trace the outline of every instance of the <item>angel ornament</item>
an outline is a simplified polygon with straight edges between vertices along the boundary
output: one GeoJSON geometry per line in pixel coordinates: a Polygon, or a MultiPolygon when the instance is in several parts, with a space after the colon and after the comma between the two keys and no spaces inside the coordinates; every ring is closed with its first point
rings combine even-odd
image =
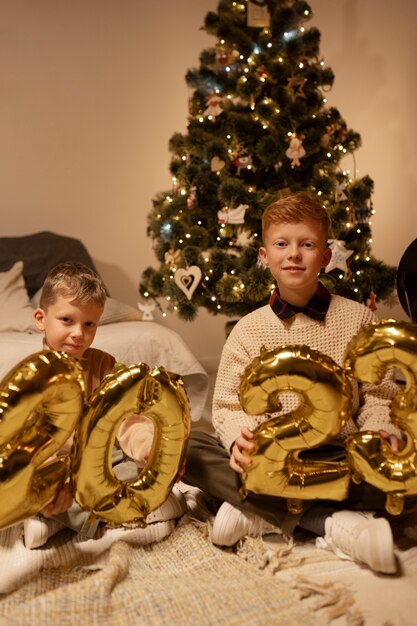
{"type": "Polygon", "coordinates": [[[292,168],[300,166],[300,159],[305,156],[306,152],[302,144],[302,140],[294,133],[293,133],[290,140],[289,147],[285,153],[288,158],[291,159],[291,166],[292,168]]]}
{"type": "Polygon", "coordinates": [[[223,98],[214,92],[212,92],[206,99],[207,108],[205,110],[203,114],[205,117],[209,117],[214,123],[217,116],[219,116],[223,111],[222,107],[220,106],[223,98]]]}
{"type": "Polygon", "coordinates": [[[164,256],[165,262],[168,266],[175,267],[177,266],[180,260],[181,256],[181,251],[179,250],[175,250],[174,248],[170,248],[169,250],[165,252],[164,256]]]}
{"type": "Polygon", "coordinates": [[[154,317],[152,313],[153,312],[155,308],[155,304],[154,302],[150,303],[144,303],[138,302],[137,304],[138,308],[142,313],[142,321],[150,321],[154,320],[154,317]]]}

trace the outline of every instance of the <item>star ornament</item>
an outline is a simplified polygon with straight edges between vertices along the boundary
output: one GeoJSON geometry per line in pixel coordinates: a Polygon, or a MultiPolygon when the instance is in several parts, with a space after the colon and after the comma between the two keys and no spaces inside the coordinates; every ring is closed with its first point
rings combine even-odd
{"type": "Polygon", "coordinates": [[[289,78],[287,82],[287,86],[286,88],[293,102],[298,98],[306,98],[304,91],[304,86],[307,81],[304,77],[298,76],[294,76],[289,78]]]}
{"type": "Polygon", "coordinates": [[[348,272],[348,267],[346,262],[348,258],[352,255],[354,251],[346,249],[346,245],[344,241],[340,240],[335,240],[331,239],[333,240],[329,240],[329,247],[332,251],[332,255],[331,259],[329,263],[325,269],[325,274],[333,270],[338,268],[344,272],[348,272]]]}

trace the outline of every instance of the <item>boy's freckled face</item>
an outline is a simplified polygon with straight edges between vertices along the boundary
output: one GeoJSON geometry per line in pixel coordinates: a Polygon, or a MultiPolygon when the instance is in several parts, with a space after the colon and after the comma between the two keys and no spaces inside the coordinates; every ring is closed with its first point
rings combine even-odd
{"type": "Polygon", "coordinates": [[[331,252],[327,246],[327,242],[320,224],[314,221],[307,221],[298,223],[281,223],[271,225],[264,237],[264,245],[260,250],[260,256],[265,266],[269,268],[277,283],[282,298],[288,302],[300,306],[305,305],[314,294],[317,288],[318,276],[321,269],[327,265],[330,260],[331,252]]]}
{"type": "Polygon", "coordinates": [[[47,311],[36,309],[35,316],[37,328],[45,333],[45,341],[50,348],[57,351],[64,351],[76,358],[80,358],[92,343],[96,334],[98,324],[104,308],[94,302],[83,304],[72,302],[60,296],[55,303],[49,306],[47,311]]]}

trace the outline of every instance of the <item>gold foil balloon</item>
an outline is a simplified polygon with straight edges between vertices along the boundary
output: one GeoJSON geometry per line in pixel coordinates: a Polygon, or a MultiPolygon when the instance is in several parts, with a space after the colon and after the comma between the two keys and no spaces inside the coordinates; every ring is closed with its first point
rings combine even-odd
{"type": "Polygon", "coordinates": [[[327,442],[340,432],[350,413],[350,384],[341,367],[328,357],[305,346],[286,346],[273,350],[262,349],[260,354],[246,369],[242,378],[239,393],[241,405],[245,413],[257,415],[270,414],[281,409],[280,396],[283,392],[293,392],[299,397],[299,404],[292,412],[272,418],[260,425],[254,432],[255,451],[250,454],[252,462],[242,476],[243,486],[241,492],[244,497],[248,491],[287,498],[289,509],[294,512],[300,512],[303,499],[328,499],[341,500],[346,498],[350,476],[348,464],[343,462],[320,462],[304,461],[299,458],[299,453],[327,442]]]}
{"type": "Polygon", "coordinates": [[[398,454],[393,453],[388,443],[378,432],[364,431],[350,437],[346,445],[348,456],[353,472],[353,479],[357,482],[364,480],[387,494],[386,509],[390,514],[401,514],[404,504],[404,496],[417,495],[417,326],[411,323],[386,320],[371,325],[358,334],[347,347],[345,358],[345,371],[364,383],[379,383],[389,368],[398,368],[403,372],[406,382],[404,390],[396,395],[391,404],[391,417],[393,422],[406,436],[404,449],[398,454]]]}
{"type": "Polygon", "coordinates": [[[83,410],[84,383],[81,369],[75,360],[66,354],[52,351],[44,351],[29,356],[16,365],[2,381],[0,387],[0,529],[5,528],[37,513],[53,499],[59,487],[67,478],[69,463],[67,458],[51,458],[62,446],[74,430],[83,410]]]}
{"type": "Polygon", "coordinates": [[[82,419],[77,432],[73,467],[72,472],[76,487],[76,499],[82,507],[92,512],[94,517],[113,525],[128,523],[146,524],[145,520],[149,512],[161,505],[169,495],[183,461],[190,427],[189,403],[180,377],[161,368],[155,368],[151,372],[147,364],[140,364],[122,368],[105,378],[89,400],[89,406],[82,419]],[[111,468],[111,455],[118,428],[125,417],[133,414],[141,414],[153,420],[155,431],[153,443],[147,464],[134,481],[119,481],[111,468]]]}

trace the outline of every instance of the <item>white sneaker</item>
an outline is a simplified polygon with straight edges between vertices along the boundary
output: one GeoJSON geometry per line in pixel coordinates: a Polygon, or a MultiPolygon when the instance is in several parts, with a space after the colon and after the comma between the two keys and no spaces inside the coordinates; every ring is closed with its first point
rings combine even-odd
{"type": "Polygon", "coordinates": [[[24,541],[26,548],[31,549],[37,548],[43,546],[48,540],[48,539],[66,526],[53,519],[38,516],[34,516],[23,521],[24,537],[24,541]]]}
{"type": "Polygon", "coordinates": [[[216,512],[218,508],[218,501],[212,498],[207,494],[198,488],[181,482],[180,481],[179,486],[185,498],[187,506],[187,511],[190,517],[197,520],[205,522],[206,521],[213,523],[216,512]]]}
{"type": "Polygon", "coordinates": [[[187,504],[184,496],[177,486],[174,486],[166,501],[159,507],[149,514],[146,519],[147,524],[178,519],[187,512],[187,504]]]}
{"type": "Polygon", "coordinates": [[[319,538],[316,542],[317,547],[332,549],[339,557],[354,560],[368,565],[372,570],[385,573],[395,573],[397,569],[392,532],[389,522],[384,518],[375,518],[372,513],[343,510],[335,513],[325,521],[325,538],[319,538]]]}
{"type": "Polygon", "coordinates": [[[246,536],[254,537],[260,535],[275,533],[282,534],[280,528],[269,523],[258,515],[246,513],[226,502],[224,502],[219,509],[214,521],[211,538],[213,543],[220,546],[232,546],[246,536]]]}

